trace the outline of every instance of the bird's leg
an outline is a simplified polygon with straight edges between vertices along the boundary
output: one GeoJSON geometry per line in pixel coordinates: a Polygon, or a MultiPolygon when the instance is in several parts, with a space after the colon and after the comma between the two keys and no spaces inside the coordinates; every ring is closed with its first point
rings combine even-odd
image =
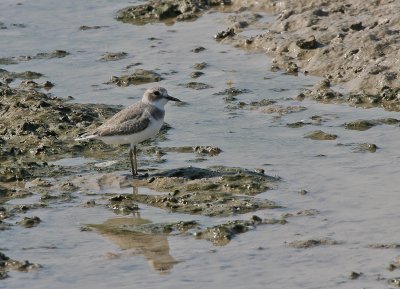
{"type": "Polygon", "coordinates": [[[134,163],[135,171],[135,175],[138,175],[138,171],[137,156],[137,149],[135,144],[133,147],[134,163]]]}
{"type": "MultiPolygon", "coordinates": [[[[133,159],[133,148],[132,146],[129,150],[129,155],[131,164],[132,174],[133,178],[137,173],[137,170],[136,172],[133,159]]],[[[136,156],[135,157],[136,159],[136,156]]]]}

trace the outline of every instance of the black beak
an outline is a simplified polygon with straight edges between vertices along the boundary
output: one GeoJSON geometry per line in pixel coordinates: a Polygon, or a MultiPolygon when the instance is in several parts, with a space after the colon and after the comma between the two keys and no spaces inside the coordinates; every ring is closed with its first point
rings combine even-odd
{"type": "Polygon", "coordinates": [[[168,95],[169,96],[164,97],[167,99],[171,101],[182,102],[182,101],[178,99],[168,95]]]}

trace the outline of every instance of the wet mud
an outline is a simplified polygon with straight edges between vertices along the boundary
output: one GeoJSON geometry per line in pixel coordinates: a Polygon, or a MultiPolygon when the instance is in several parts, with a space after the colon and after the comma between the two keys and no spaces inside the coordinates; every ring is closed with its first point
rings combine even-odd
{"type": "Polygon", "coordinates": [[[343,243],[341,242],[329,239],[311,239],[309,240],[298,240],[290,242],[287,245],[294,248],[299,248],[303,249],[310,248],[318,246],[333,245],[337,245],[343,243]]]}
{"type": "Polygon", "coordinates": [[[110,187],[114,186],[121,187],[144,187],[161,193],[145,193],[126,195],[118,195],[108,200],[108,208],[122,212],[130,212],[138,210],[137,203],[145,204],[173,212],[191,214],[197,214],[214,217],[229,216],[251,212],[263,209],[272,209],[281,207],[270,200],[256,198],[255,196],[277,186],[280,179],[256,172],[245,170],[239,168],[215,167],[204,169],[193,167],[186,167],[170,170],[150,173],[141,176],[137,179],[132,179],[126,176],[121,176],[113,174],[104,175],[96,179],[92,177],[80,177],[73,181],[74,185],[78,187],[84,187],[89,183],[95,183],[92,188],[110,187]]]}
{"type": "Polygon", "coordinates": [[[346,103],[364,107],[384,107],[385,109],[398,111],[400,101],[398,96],[400,89],[399,67],[397,63],[399,47],[398,42],[398,31],[399,17],[391,12],[399,8],[399,3],[395,1],[383,1],[377,2],[353,1],[325,2],[317,0],[313,1],[304,1],[284,0],[278,5],[276,1],[247,1],[245,5],[240,1],[233,1],[229,8],[238,15],[252,20],[233,21],[227,18],[227,28],[215,34],[217,40],[245,49],[265,52],[273,58],[272,70],[283,70],[290,74],[302,73],[324,77],[328,83],[343,85],[346,89],[346,93],[339,92],[336,88],[323,89],[317,86],[301,95],[323,102],[346,103]],[[258,21],[263,17],[251,16],[252,12],[264,12],[272,14],[276,17],[269,22],[258,21]],[[253,30],[257,31],[251,35],[240,33],[253,30]]]}
{"type": "Polygon", "coordinates": [[[163,79],[160,74],[150,70],[138,69],[136,69],[132,74],[120,76],[121,77],[115,76],[113,76],[110,81],[106,82],[106,84],[114,84],[121,87],[125,87],[131,85],[136,85],[161,81],[163,79]]]}
{"type": "Polygon", "coordinates": [[[128,55],[128,53],[124,52],[108,52],[101,56],[102,57],[98,60],[101,61],[105,62],[110,61],[115,61],[123,59],[127,57],[128,55]]]}
{"type": "Polygon", "coordinates": [[[89,146],[85,144],[75,142],[74,138],[88,129],[97,125],[106,118],[117,112],[120,108],[101,105],[85,105],[70,103],[65,100],[51,96],[33,89],[27,90],[23,88],[11,88],[4,84],[0,91],[0,130],[1,134],[0,139],[1,147],[0,182],[10,182],[41,177],[50,177],[64,174],[63,169],[48,164],[49,160],[81,155],[91,151],[97,146],[107,150],[105,145],[100,143],[89,146]]]}
{"type": "Polygon", "coordinates": [[[36,55],[16,56],[12,57],[0,58],[0,65],[8,65],[17,64],[24,61],[28,61],[38,59],[46,59],[59,58],[63,58],[70,54],[69,52],[62,50],[54,50],[56,51],[49,52],[45,52],[37,53],[36,55]]]}
{"type": "Polygon", "coordinates": [[[181,86],[192,89],[197,90],[201,90],[205,89],[212,88],[212,86],[208,84],[199,82],[195,82],[193,81],[184,84],[180,84],[180,86],[181,86]]]}
{"type": "Polygon", "coordinates": [[[166,23],[170,23],[174,21],[191,21],[197,19],[204,11],[208,10],[212,7],[230,4],[230,0],[195,1],[193,0],[186,1],[166,0],[158,1],[152,0],[146,3],[134,6],[127,7],[118,11],[117,14],[116,19],[123,22],[141,25],[153,22],[166,21],[166,23]]]}

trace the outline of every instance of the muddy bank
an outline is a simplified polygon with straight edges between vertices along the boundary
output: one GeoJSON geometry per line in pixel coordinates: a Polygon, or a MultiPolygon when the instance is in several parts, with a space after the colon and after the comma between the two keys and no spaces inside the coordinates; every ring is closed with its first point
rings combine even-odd
{"type": "Polygon", "coordinates": [[[86,105],[70,103],[65,100],[51,96],[33,89],[25,90],[23,82],[20,87],[12,88],[5,84],[0,87],[0,141],[1,145],[0,182],[10,182],[38,177],[48,177],[65,174],[63,169],[47,164],[50,160],[86,154],[95,148],[102,152],[111,148],[99,142],[91,143],[90,147],[87,143],[78,143],[73,140],[77,135],[101,123],[101,121],[118,111],[120,107],[113,107],[101,105],[86,105]]]}
{"type": "MultiPolygon", "coordinates": [[[[351,94],[361,102],[369,103],[368,98],[375,96],[374,105],[379,105],[384,101],[400,102],[399,93],[400,88],[399,49],[399,33],[400,17],[394,12],[400,9],[400,3],[396,1],[341,1],[329,2],[317,0],[309,1],[296,1],[292,0],[276,1],[246,1],[246,8],[258,11],[265,11],[273,14],[277,17],[270,23],[256,27],[265,30],[262,34],[245,37],[240,36],[241,30],[235,29],[235,35],[228,37],[237,45],[244,48],[262,51],[273,57],[273,68],[285,70],[290,73],[307,73],[326,78],[334,84],[344,85],[351,94]]],[[[243,6],[242,1],[236,1],[234,5],[243,6]]]]}
{"type": "Polygon", "coordinates": [[[144,24],[156,21],[171,23],[176,20],[193,20],[210,8],[236,13],[227,17],[227,29],[214,33],[215,40],[225,43],[230,43],[241,48],[263,52],[274,58],[271,70],[283,70],[292,74],[301,73],[324,77],[329,83],[343,85],[347,92],[343,93],[333,90],[325,91],[317,86],[301,95],[325,102],[347,102],[365,107],[380,106],[392,110],[400,110],[400,98],[399,37],[400,17],[392,11],[400,10],[400,3],[395,1],[350,1],[328,2],[319,0],[307,1],[286,0],[282,1],[269,0],[265,1],[193,1],[167,0],[163,1],[150,1],[145,4],[128,7],[119,11],[116,16],[118,20],[135,24],[144,24]],[[271,22],[259,21],[264,18],[258,12],[264,12],[274,15],[275,19],[271,22]]]}

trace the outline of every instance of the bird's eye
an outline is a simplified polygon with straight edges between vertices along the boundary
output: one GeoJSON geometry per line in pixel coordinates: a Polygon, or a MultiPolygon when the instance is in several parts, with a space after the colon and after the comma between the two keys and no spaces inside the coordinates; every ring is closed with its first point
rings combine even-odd
{"type": "Polygon", "coordinates": [[[154,94],[156,96],[160,96],[160,92],[159,91],[155,91],[154,94]]]}

